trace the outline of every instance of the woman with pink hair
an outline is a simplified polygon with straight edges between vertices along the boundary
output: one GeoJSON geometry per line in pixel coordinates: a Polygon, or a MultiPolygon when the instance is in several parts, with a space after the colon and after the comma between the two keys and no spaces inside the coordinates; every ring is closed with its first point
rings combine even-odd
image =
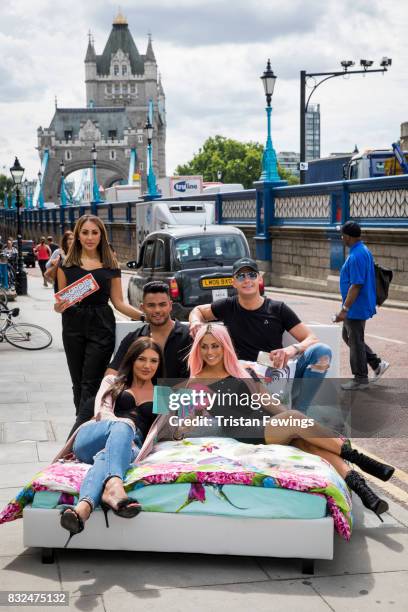
{"type": "Polygon", "coordinates": [[[237,429],[228,425],[222,429],[223,435],[236,438],[244,442],[291,445],[310,453],[318,455],[329,462],[344,479],[348,486],[359,496],[366,507],[374,512],[382,520],[380,515],[388,510],[387,502],[379,498],[368,486],[360,474],[350,468],[346,461],[353,462],[366,472],[384,481],[389,480],[394,472],[394,468],[374,460],[352,448],[349,440],[339,437],[311,419],[307,429],[300,426],[305,419],[305,415],[295,410],[284,410],[271,404],[264,406],[265,410],[254,411],[248,403],[240,400],[255,392],[267,393],[267,389],[255,381],[250,372],[239,363],[228,331],[222,324],[210,323],[201,327],[196,334],[188,359],[191,376],[188,386],[195,385],[197,380],[205,380],[207,388],[217,394],[219,405],[214,404],[211,410],[211,415],[227,418],[241,416],[249,419],[255,416],[258,420],[268,414],[279,415],[279,421],[290,423],[286,425],[268,423],[264,426],[250,427],[251,438],[239,436],[244,432],[242,426],[237,429]],[[239,398],[238,402],[227,410],[222,396],[229,397],[235,392],[239,398]],[[252,436],[255,431],[255,441],[252,436]]]}

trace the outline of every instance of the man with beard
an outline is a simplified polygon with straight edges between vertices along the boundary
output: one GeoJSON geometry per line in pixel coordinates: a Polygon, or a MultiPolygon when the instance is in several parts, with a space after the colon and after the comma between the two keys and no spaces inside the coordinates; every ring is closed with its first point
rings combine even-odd
{"type": "MultiPolygon", "coordinates": [[[[179,321],[171,319],[172,302],[170,298],[168,285],[160,281],[153,281],[146,284],[143,289],[143,301],[140,308],[144,313],[146,322],[136,330],[126,335],[120,344],[104,376],[111,374],[116,375],[119,369],[120,365],[130,346],[136,339],[146,336],[152,338],[163,350],[165,376],[170,379],[188,378],[189,374],[186,359],[191,347],[192,341],[187,325],[182,325],[179,321]]],[[[73,427],[68,437],[83,423],[92,418],[94,414],[94,397],[84,403],[73,427]]]]}

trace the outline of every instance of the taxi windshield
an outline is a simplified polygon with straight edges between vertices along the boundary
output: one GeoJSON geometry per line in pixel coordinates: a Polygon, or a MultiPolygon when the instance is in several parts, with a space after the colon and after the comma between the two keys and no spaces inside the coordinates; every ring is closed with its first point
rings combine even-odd
{"type": "Polygon", "coordinates": [[[177,261],[183,264],[194,262],[216,262],[221,260],[223,263],[227,262],[231,263],[247,255],[246,247],[241,237],[236,235],[205,235],[201,236],[191,236],[175,240],[176,255],[177,261]]]}

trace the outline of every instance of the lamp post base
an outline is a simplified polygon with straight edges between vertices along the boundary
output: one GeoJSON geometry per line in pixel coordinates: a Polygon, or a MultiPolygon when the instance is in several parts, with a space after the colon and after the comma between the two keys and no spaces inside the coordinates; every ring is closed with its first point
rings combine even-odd
{"type": "Polygon", "coordinates": [[[15,282],[16,292],[17,295],[27,295],[27,275],[25,271],[23,270],[18,270],[17,269],[15,282]]]}

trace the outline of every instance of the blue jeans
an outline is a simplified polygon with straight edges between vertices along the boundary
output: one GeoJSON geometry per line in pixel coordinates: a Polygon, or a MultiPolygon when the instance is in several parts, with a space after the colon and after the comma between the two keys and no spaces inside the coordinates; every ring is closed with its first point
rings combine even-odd
{"type": "Polygon", "coordinates": [[[325,377],[331,361],[332,356],[332,352],[329,346],[322,343],[316,343],[310,347],[301,355],[297,361],[295,373],[295,377],[292,389],[292,407],[302,412],[306,412],[318,390],[321,383],[325,377]],[[319,365],[319,360],[323,361],[319,365]],[[327,367],[323,367],[326,363],[327,367]]]}
{"type": "Polygon", "coordinates": [[[137,455],[142,445],[142,438],[139,429],[135,434],[130,424],[119,421],[111,421],[105,420],[86,425],[79,430],[74,442],[73,451],[77,458],[84,463],[93,464],[82,483],[79,497],[79,501],[85,500],[89,502],[93,510],[100,502],[105,483],[108,479],[115,476],[123,479],[127,470],[137,455]],[[132,448],[132,441],[134,441],[137,448],[132,448]]]}

